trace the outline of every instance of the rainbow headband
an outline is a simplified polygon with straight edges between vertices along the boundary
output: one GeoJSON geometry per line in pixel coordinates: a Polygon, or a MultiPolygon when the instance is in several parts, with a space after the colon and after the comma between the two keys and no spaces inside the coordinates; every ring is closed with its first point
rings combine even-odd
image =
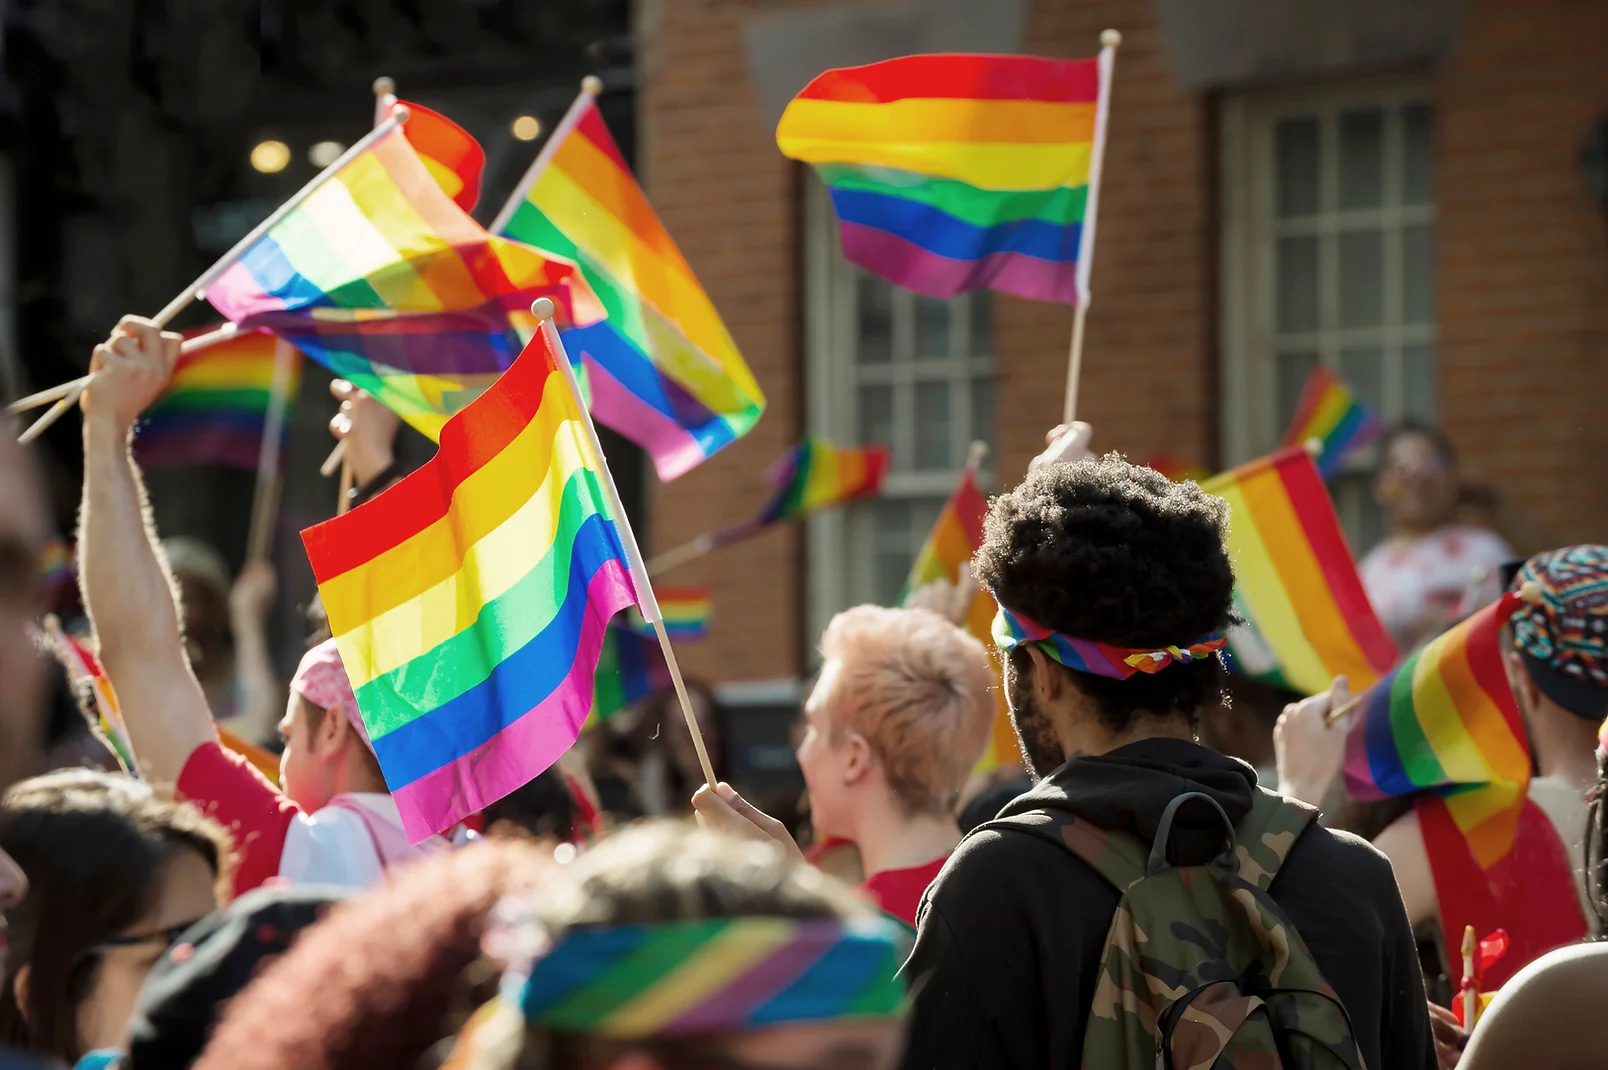
{"type": "Polygon", "coordinates": [[[1072,637],[1041,626],[999,605],[992,627],[993,638],[1000,651],[1008,651],[1025,643],[1033,643],[1056,661],[1069,669],[1120,680],[1126,679],[1137,673],[1153,674],[1175,663],[1185,663],[1217,654],[1226,644],[1226,637],[1209,634],[1201,637],[1184,647],[1172,646],[1151,650],[1121,647],[1072,637]]]}
{"type": "Polygon", "coordinates": [[[516,969],[505,975],[498,997],[475,1015],[458,1046],[468,1051],[483,1042],[482,1030],[513,1007],[524,1022],[554,1031],[631,1039],[740,1031],[775,1025],[895,1017],[902,1013],[906,991],[896,975],[901,963],[899,929],[882,917],[851,922],[823,919],[741,917],[571,930],[522,972],[516,969]]]}

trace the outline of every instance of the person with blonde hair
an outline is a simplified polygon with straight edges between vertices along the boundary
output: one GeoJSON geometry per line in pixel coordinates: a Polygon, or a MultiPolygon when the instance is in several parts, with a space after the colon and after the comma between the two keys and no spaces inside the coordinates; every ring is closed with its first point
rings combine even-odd
{"type": "MultiPolygon", "coordinates": [[[[796,753],[809,793],[812,823],[817,836],[856,843],[867,876],[861,890],[888,914],[914,927],[921,896],[962,837],[954,810],[967,778],[985,748],[993,714],[990,666],[982,643],[933,611],[863,605],[838,613],[827,626],[821,641],[822,669],[805,707],[806,731],[796,753]]],[[[749,806],[723,785],[717,793],[701,791],[694,804],[707,821],[733,818],[758,824],[749,806]]]]}

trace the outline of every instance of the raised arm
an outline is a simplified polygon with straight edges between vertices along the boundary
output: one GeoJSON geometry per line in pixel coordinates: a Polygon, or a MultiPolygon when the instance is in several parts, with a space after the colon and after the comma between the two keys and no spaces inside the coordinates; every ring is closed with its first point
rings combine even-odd
{"type": "Polygon", "coordinates": [[[116,691],[133,747],[145,774],[158,781],[175,782],[193,750],[217,738],[205,697],[185,655],[172,583],[160,551],[143,484],[129,448],[134,420],[166,387],[179,353],[180,335],[163,332],[146,320],[125,316],[106,343],[95,348],[91,369],[96,376],[83,395],[84,483],[79,540],[79,571],[84,603],[99,641],[101,661],[116,691]]]}

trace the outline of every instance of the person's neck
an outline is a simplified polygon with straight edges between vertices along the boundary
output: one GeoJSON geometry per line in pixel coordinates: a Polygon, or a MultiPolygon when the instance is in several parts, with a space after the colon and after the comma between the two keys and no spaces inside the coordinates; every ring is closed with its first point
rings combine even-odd
{"type": "Polygon", "coordinates": [[[1530,731],[1534,741],[1537,765],[1541,776],[1559,778],[1582,791],[1587,791],[1596,783],[1598,773],[1596,755],[1597,728],[1589,721],[1557,706],[1549,700],[1542,699],[1543,709],[1530,719],[1530,731]]]}
{"type": "Polygon", "coordinates": [[[1065,718],[1057,724],[1058,737],[1068,760],[1081,755],[1103,755],[1121,747],[1148,739],[1159,738],[1194,741],[1195,732],[1187,717],[1178,716],[1163,716],[1147,713],[1139,713],[1128,727],[1119,732],[1114,732],[1095,719],[1065,718]]]}
{"type": "Polygon", "coordinates": [[[355,762],[348,762],[338,773],[334,781],[331,797],[339,795],[368,793],[389,794],[389,788],[381,776],[375,775],[366,765],[355,762]]]}
{"type": "Polygon", "coordinates": [[[890,791],[882,797],[858,806],[853,838],[859,851],[864,874],[868,878],[885,871],[911,868],[929,863],[952,852],[961,838],[958,822],[952,814],[932,812],[907,813],[890,791]]]}

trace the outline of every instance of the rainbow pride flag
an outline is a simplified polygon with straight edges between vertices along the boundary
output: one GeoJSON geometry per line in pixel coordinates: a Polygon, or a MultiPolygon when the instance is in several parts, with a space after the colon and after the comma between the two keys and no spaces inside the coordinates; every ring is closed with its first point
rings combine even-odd
{"type": "Polygon", "coordinates": [[[99,733],[125,772],[138,776],[138,767],[111,683],[94,654],[86,646],[64,631],[54,617],[46,617],[45,627],[71,679],[86,682],[95,702],[99,733]]]}
{"type": "Polygon", "coordinates": [[[800,517],[824,508],[834,507],[880,493],[889,467],[891,454],[887,446],[879,445],[851,448],[839,448],[822,439],[811,436],[799,443],[772,467],[766,478],[775,491],[755,521],[761,526],[800,517]]]}
{"type": "Polygon", "coordinates": [[[517,361],[488,390],[443,426],[437,455],[378,498],[302,533],[321,597],[377,757],[413,842],[449,827],[529,781],[574,743],[594,704],[594,677],[609,620],[637,599],[621,538],[606,504],[606,471],[589,444],[584,424],[544,330],[538,331],[517,361]]]}
{"type": "Polygon", "coordinates": [[[1354,689],[1367,688],[1395,665],[1397,650],[1366,596],[1322,478],[1305,449],[1291,447],[1202,482],[1201,489],[1226,499],[1231,511],[1228,545],[1236,575],[1235,607],[1253,627],[1231,629],[1229,649],[1237,670],[1279,686],[1310,694],[1327,689],[1336,675],[1344,674],[1354,689]]]}
{"type": "Polygon", "coordinates": [[[1429,792],[1445,795],[1445,805],[1480,869],[1489,871],[1509,854],[1531,774],[1531,759],[1526,730],[1508,683],[1500,652],[1500,630],[1521,603],[1520,596],[1510,592],[1430,642],[1366,691],[1347,737],[1345,769],[1347,788],[1354,798],[1365,801],[1429,792]]]}
{"type": "MultiPolygon", "coordinates": [[[[637,624],[617,621],[607,629],[600,653],[595,678],[594,700],[591,716],[593,722],[606,719],[655,692],[672,684],[668,666],[656,638],[642,634],[637,624]]],[[[668,610],[661,599],[660,610],[668,616],[668,610]]]]}
{"type": "MultiPolygon", "coordinates": [[[[186,464],[209,464],[249,470],[257,468],[268,414],[278,339],[267,331],[244,331],[222,342],[180,356],[168,388],[143,414],[134,443],[135,455],[142,467],[150,469],[186,464]]],[[[293,399],[299,388],[301,355],[293,350],[292,369],[286,396],[293,399]]],[[[215,325],[185,332],[189,338],[216,330],[215,325]]]]}
{"type": "Polygon", "coordinates": [[[563,315],[591,323],[602,313],[573,266],[553,260],[517,242],[491,236],[449,198],[399,129],[380,137],[292,209],[204,292],[215,308],[243,327],[272,329],[336,374],[364,388],[431,439],[438,437],[445,422],[500,375],[520,351],[521,339],[514,325],[539,295],[551,297],[563,315]]]}
{"type": "Polygon", "coordinates": [[[478,201],[486,154],[476,139],[452,120],[424,106],[403,101],[409,115],[401,129],[427,171],[445,193],[465,212],[471,212],[478,201]]]}
{"type": "Polygon", "coordinates": [[[1072,61],[1005,55],[916,55],[822,73],[789,103],[776,130],[783,155],[812,164],[831,194],[847,259],[909,290],[940,297],[986,288],[1042,300],[1086,304],[1113,55],[1108,47],[1095,59],[1072,61]]]}
{"type": "MultiPolygon", "coordinates": [[[[712,617],[712,600],[706,587],[656,587],[655,591],[667,637],[684,641],[697,641],[706,638],[710,630],[712,617]]],[[[635,611],[628,611],[632,628],[642,634],[651,636],[655,634],[652,627],[635,611]]]]}
{"type": "Polygon", "coordinates": [[[533,165],[534,177],[510,214],[506,208],[493,230],[574,261],[607,310],[605,321],[574,325],[562,333],[566,348],[585,362],[593,416],[640,445],[652,456],[661,480],[675,479],[750,430],[764,412],[765,398],[710,299],[654,211],[611,136],[591,93],[582,92],[533,165]]]}
{"type": "Polygon", "coordinates": [[[1317,465],[1325,480],[1338,473],[1351,452],[1367,445],[1382,433],[1384,427],[1377,418],[1333,372],[1321,365],[1313,367],[1298,401],[1295,413],[1282,441],[1283,446],[1300,446],[1313,439],[1320,441],[1323,447],[1317,459],[1317,465]]]}

